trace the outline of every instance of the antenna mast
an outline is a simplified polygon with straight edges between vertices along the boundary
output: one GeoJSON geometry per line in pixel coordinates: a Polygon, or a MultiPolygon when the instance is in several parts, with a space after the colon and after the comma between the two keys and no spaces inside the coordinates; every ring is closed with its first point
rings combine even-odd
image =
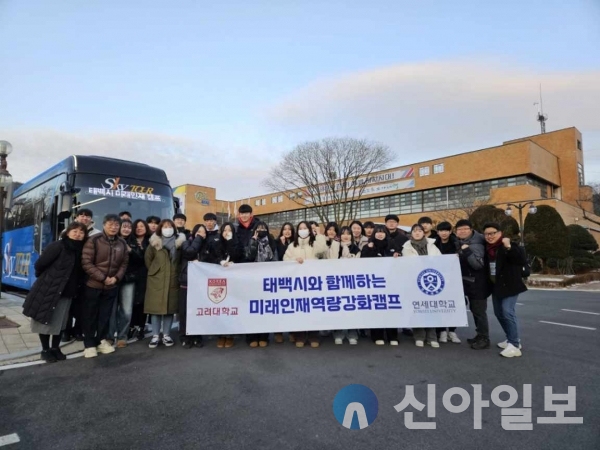
{"type": "Polygon", "coordinates": [[[545,123],[548,118],[548,116],[547,115],[543,113],[543,104],[542,97],[541,82],[539,87],[540,93],[539,92],[540,99],[539,103],[535,101],[534,105],[538,105],[538,110],[537,119],[540,123],[541,128],[541,132],[543,135],[546,131],[546,128],[545,123]]]}

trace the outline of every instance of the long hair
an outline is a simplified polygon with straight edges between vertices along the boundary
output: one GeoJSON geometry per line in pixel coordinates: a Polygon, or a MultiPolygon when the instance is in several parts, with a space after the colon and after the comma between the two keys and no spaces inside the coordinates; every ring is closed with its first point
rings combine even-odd
{"type": "Polygon", "coordinates": [[[298,233],[300,225],[305,224],[309,232],[309,245],[312,246],[315,240],[315,237],[312,231],[310,223],[307,221],[302,221],[300,222],[299,222],[296,228],[296,234],[293,243],[294,247],[298,247],[299,245],[299,235],[298,233]]]}
{"type": "Polygon", "coordinates": [[[375,225],[373,232],[370,238],[369,237],[370,242],[372,242],[376,241],[375,235],[378,233],[385,233],[385,237],[384,240],[386,240],[390,237],[389,234],[389,230],[383,225],[375,225]]]}
{"type": "Polygon", "coordinates": [[[149,238],[151,234],[150,231],[148,224],[145,220],[141,219],[138,219],[133,222],[132,227],[132,231],[131,235],[132,235],[137,238],[136,232],[137,226],[141,223],[143,224],[145,229],[145,233],[144,238],[149,238]]]}
{"type": "Polygon", "coordinates": [[[352,227],[352,226],[356,224],[360,226],[361,230],[361,235],[364,236],[365,236],[364,226],[363,226],[362,222],[358,221],[359,220],[354,220],[349,226],[350,230],[352,227]]]}
{"type": "Polygon", "coordinates": [[[61,233],[60,238],[62,239],[66,237],[68,237],[68,233],[73,230],[78,229],[79,229],[84,232],[84,236],[83,241],[87,240],[88,234],[88,230],[86,226],[81,223],[77,222],[71,222],[65,230],[61,233]]]}
{"type": "Polygon", "coordinates": [[[219,228],[219,235],[221,243],[223,243],[227,242],[223,235],[226,227],[229,226],[232,233],[232,239],[235,240],[236,238],[236,233],[235,226],[230,222],[224,222],[219,228]]]}
{"type": "Polygon", "coordinates": [[[284,229],[287,226],[289,226],[291,231],[290,242],[293,242],[295,239],[296,233],[293,224],[289,222],[285,222],[282,226],[280,230],[280,232],[277,239],[279,240],[282,237],[284,229]]]}

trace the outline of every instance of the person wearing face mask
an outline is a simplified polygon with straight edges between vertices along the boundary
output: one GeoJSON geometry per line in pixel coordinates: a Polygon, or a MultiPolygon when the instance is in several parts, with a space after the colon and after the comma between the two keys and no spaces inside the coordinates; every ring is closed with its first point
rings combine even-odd
{"type": "MultiPolygon", "coordinates": [[[[315,259],[323,259],[326,257],[328,250],[325,237],[320,234],[314,234],[311,229],[310,225],[307,221],[303,221],[298,224],[296,232],[296,237],[293,243],[288,247],[284,257],[284,261],[295,261],[301,264],[306,260],[315,259]]],[[[290,340],[293,340],[298,348],[304,347],[306,342],[310,342],[311,347],[316,348],[320,346],[320,339],[318,330],[308,332],[297,332],[290,336],[290,340]]]]}
{"type": "MultiPolygon", "coordinates": [[[[235,226],[228,222],[223,224],[220,230],[216,232],[217,237],[215,242],[211,231],[208,232],[207,241],[207,250],[206,262],[215,264],[219,264],[224,267],[230,267],[244,259],[243,249],[240,245],[235,232],[235,226]]],[[[234,346],[234,337],[231,335],[219,335],[217,341],[217,348],[230,348],[234,346]]]]}
{"type": "MultiPolygon", "coordinates": [[[[394,249],[393,242],[389,237],[387,230],[384,225],[375,225],[373,234],[366,245],[362,248],[360,258],[386,257],[398,257],[398,251],[394,249]]],[[[371,339],[378,345],[385,345],[385,340],[386,334],[391,346],[396,346],[399,344],[398,335],[398,328],[390,328],[386,329],[370,329],[371,339]]]]}
{"type": "Polygon", "coordinates": [[[520,294],[528,290],[522,280],[523,268],[527,263],[525,252],[515,243],[503,235],[499,223],[486,223],[484,227],[484,237],[486,241],[486,250],[485,261],[486,271],[492,286],[492,300],[495,314],[506,336],[506,340],[497,344],[499,348],[503,349],[500,355],[509,358],[522,356],[522,348],[518,330],[518,323],[516,313],[516,303],[520,294]]]}
{"type": "MultiPolygon", "coordinates": [[[[430,256],[441,255],[441,253],[435,244],[435,239],[426,238],[424,228],[418,224],[413,224],[411,231],[411,239],[405,243],[402,249],[402,253],[403,257],[423,256],[430,256]]],[[[439,348],[439,344],[437,340],[436,328],[413,328],[413,333],[416,347],[423,347],[426,342],[433,348],[439,348]]]]}
{"type": "Polygon", "coordinates": [[[179,321],[179,336],[182,348],[189,349],[195,346],[199,348],[203,347],[203,340],[201,335],[187,335],[186,329],[187,325],[187,308],[188,286],[188,266],[189,262],[198,261],[202,261],[201,256],[206,243],[206,238],[207,234],[205,225],[197,224],[193,229],[191,235],[182,245],[182,259],[181,270],[179,278],[180,285],[179,296],[179,309],[178,313],[179,321]]]}
{"type": "Polygon", "coordinates": [[[177,233],[175,225],[171,220],[167,219],[161,221],[156,231],[149,240],[149,245],[145,254],[145,264],[148,270],[148,275],[145,302],[145,313],[150,315],[153,335],[148,347],[154,349],[159,345],[161,327],[163,335],[162,342],[167,348],[173,346],[174,342],[170,335],[174,316],[178,312],[179,294],[179,279],[181,259],[181,248],[186,236],[177,233]]]}
{"type": "Polygon", "coordinates": [[[63,238],[48,245],[35,263],[35,274],[37,278],[27,296],[23,305],[23,314],[31,319],[31,331],[38,334],[42,346],[41,359],[49,363],[67,359],[59,348],[61,331],[66,328],[72,299],[78,295],[81,286],[84,282],[84,274],[81,264],[81,258],[83,247],[87,234],[87,226],[81,223],[73,222],[65,230],[63,238]]]}
{"type": "Polygon", "coordinates": [[[365,235],[364,228],[361,222],[356,220],[350,224],[350,228],[352,232],[352,239],[354,244],[358,246],[360,250],[369,243],[369,239],[365,235]]]}
{"type": "MultiPolygon", "coordinates": [[[[245,250],[244,262],[268,262],[279,261],[276,242],[269,233],[268,225],[260,220],[256,225],[253,236],[245,250]]],[[[259,334],[247,334],[246,339],[248,344],[251,348],[262,347],[268,347],[269,333],[261,333],[259,334]]]]}

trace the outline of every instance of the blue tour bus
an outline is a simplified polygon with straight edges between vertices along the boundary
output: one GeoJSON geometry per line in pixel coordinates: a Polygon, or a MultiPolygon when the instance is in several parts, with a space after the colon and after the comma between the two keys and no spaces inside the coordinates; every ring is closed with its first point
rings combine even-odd
{"type": "Polygon", "coordinates": [[[29,290],[35,280],[34,265],[41,253],[47,245],[58,238],[60,234],[73,219],[80,208],[90,208],[94,214],[93,219],[98,229],[102,228],[103,216],[109,213],[130,212],[134,220],[140,218],[145,220],[150,215],[166,218],[172,218],[175,208],[171,187],[164,170],[139,163],[106,157],[73,155],[45,171],[15,190],[11,204],[5,215],[5,227],[2,237],[2,284],[29,290]]]}

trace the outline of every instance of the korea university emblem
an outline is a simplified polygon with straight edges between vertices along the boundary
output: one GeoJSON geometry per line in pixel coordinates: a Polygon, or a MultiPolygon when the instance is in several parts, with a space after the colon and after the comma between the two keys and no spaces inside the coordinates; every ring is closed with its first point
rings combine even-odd
{"type": "Polygon", "coordinates": [[[209,298],[213,303],[218,304],[222,302],[226,298],[227,294],[227,278],[209,278],[208,281],[207,293],[209,298]]]}

